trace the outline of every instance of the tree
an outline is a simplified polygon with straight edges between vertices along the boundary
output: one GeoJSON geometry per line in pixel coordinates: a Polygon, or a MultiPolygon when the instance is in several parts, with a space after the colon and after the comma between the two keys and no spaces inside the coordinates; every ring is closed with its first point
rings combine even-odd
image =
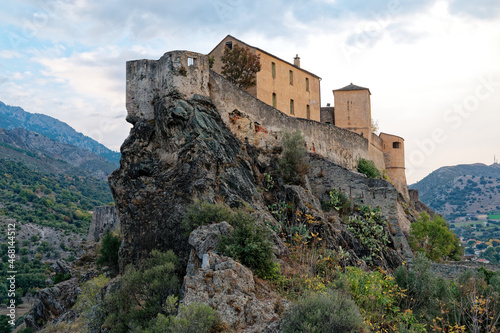
{"type": "Polygon", "coordinates": [[[222,64],[222,75],[229,81],[243,90],[256,85],[256,73],[261,70],[260,55],[252,54],[248,48],[239,46],[236,44],[231,48],[225,47],[223,55],[221,58],[222,64]]]}
{"type": "Polygon", "coordinates": [[[441,261],[446,259],[459,260],[463,252],[458,239],[449,228],[444,218],[436,214],[434,216],[432,220],[426,212],[422,212],[417,221],[411,224],[410,231],[410,244],[413,249],[418,252],[423,253],[430,259],[434,261],[441,261]]]}
{"type": "Polygon", "coordinates": [[[307,151],[305,147],[305,142],[304,138],[299,130],[296,130],[294,133],[284,132],[281,142],[283,149],[282,155],[279,161],[280,170],[286,183],[293,184],[300,184],[304,175],[308,174],[309,168],[306,158],[307,151]]]}

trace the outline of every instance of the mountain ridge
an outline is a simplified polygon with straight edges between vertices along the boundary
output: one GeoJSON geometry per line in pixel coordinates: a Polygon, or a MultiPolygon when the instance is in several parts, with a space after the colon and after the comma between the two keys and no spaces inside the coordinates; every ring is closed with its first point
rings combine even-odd
{"type": "Polygon", "coordinates": [[[46,115],[28,112],[18,106],[10,106],[0,101],[0,127],[9,130],[20,127],[30,131],[36,132],[45,136],[50,139],[63,143],[73,145],[79,148],[90,151],[107,159],[117,167],[120,159],[120,153],[111,150],[100,143],[87,136],[78,132],[69,125],[55,118],[46,115]]]}
{"type": "Polygon", "coordinates": [[[420,200],[436,211],[449,219],[453,219],[459,216],[468,214],[498,210],[500,201],[500,164],[495,163],[491,165],[487,165],[482,163],[474,163],[472,164],[461,164],[454,166],[444,166],[434,171],[417,183],[410,185],[410,188],[419,190],[419,194],[420,200]]]}

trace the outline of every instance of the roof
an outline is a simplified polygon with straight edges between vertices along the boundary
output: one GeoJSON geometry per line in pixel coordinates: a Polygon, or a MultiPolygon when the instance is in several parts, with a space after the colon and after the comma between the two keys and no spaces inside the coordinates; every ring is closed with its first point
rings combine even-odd
{"type": "Polygon", "coordinates": [[[355,85],[352,83],[350,83],[350,84],[344,87],[339,89],[333,90],[333,92],[338,91],[345,91],[362,90],[368,90],[368,91],[371,96],[371,93],[369,89],[364,87],[362,87],[355,85]]]}
{"type": "Polygon", "coordinates": [[[216,45],[213,50],[209,52],[209,54],[213,52],[225,39],[229,37],[248,47],[252,48],[258,51],[266,54],[277,59],[286,63],[296,68],[297,69],[309,74],[310,75],[317,78],[321,80],[321,77],[308,71],[296,66],[293,64],[274,55],[266,51],[254,46],[252,46],[230,35],[227,35],[224,39],[216,45]]]}

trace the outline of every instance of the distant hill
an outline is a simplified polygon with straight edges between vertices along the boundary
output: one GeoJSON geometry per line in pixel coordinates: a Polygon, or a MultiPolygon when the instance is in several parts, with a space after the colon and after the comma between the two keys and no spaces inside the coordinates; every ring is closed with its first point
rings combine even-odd
{"type": "Polygon", "coordinates": [[[419,190],[420,200],[439,213],[450,219],[470,213],[487,212],[500,210],[500,164],[493,164],[489,166],[484,164],[471,164],[467,165],[448,166],[440,168],[415,184],[411,185],[410,188],[419,190]]]}
{"type": "Polygon", "coordinates": [[[81,175],[93,177],[107,181],[107,177],[112,171],[116,169],[116,165],[105,158],[89,151],[81,149],[75,146],[58,142],[48,138],[38,133],[19,128],[11,130],[0,129],[0,157],[6,159],[22,163],[34,170],[46,173],[74,175],[81,175]]]}
{"type": "Polygon", "coordinates": [[[112,163],[118,166],[120,158],[120,153],[112,151],[96,141],[76,131],[67,124],[52,117],[41,114],[33,114],[25,111],[19,107],[9,106],[0,101],[0,128],[8,129],[21,128],[41,134],[53,140],[63,143],[73,145],[79,148],[90,151],[107,159],[112,163]]]}

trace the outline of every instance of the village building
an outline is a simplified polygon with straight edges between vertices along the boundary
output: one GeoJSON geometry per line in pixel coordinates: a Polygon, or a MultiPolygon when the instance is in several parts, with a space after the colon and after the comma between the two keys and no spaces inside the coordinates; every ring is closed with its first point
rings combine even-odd
{"type": "Polygon", "coordinates": [[[320,108],[321,104],[320,95],[320,77],[300,67],[300,58],[296,55],[293,64],[277,57],[257,47],[251,46],[228,34],[208,55],[214,59],[213,70],[218,73],[222,72],[222,65],[221,57],[226,47],[231,48],[235,45],[246,47],[254,54],[259,55],[262,68],[256,75],[257,82],[255,86],[247,89],[247,92],[267,104],[290,116],[295,117],[320,121],[320,108]]]}

